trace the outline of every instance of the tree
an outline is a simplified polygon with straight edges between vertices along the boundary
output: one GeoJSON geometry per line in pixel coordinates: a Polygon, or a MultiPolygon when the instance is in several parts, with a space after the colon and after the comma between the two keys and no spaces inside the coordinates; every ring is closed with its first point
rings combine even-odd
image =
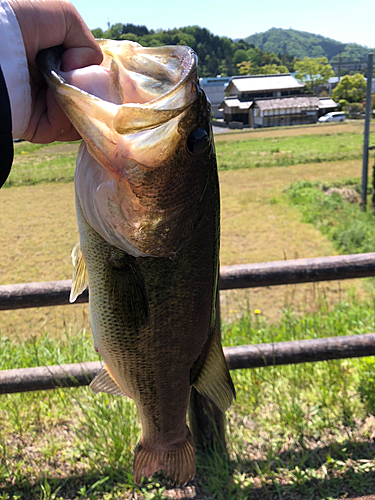
{"type": "Polygon", "coordinates": [[[354,117],[357,117],[363,115],[364,111],[364,108],[362,104],[358,102],[354,102],[352,103],[348,103],[346,107],[345,106],[345,110],[350,116],[354,117]]]}
{"type": "Polygon", "coordinates": [[[284,73],[289,73],[288,69],[286,66],[273,64],[267,64],[258,69],[258,74],[261,75],[277,74],[284,73]]]}
{"type": "Polygon", "coordinates": [[[294,66],[296,73],[296,78],[302,82],[306,84],[306,90],[312,91],[319,85],[328,82],[329,78],[333,77],[334,73],[331,66],[329,65],[326,57],[314,58],[305,57],[302,61],[297,61],[294,66]]]}
{"type": "Polygon", "coordinates": [[[98,28],[91,30],[91,32],[95,38],[99,39],[100,38],[104,38],[104,33],[102,29],[101,28],[98,28]]]}
{"type": "Polygon", "coordinates": [[[253,64],[249,61],[242,61],[242,62],[237,64],[238,72],[239,75],[248,75],[255,74],[253,64]]]}
{"type": "Polygon", "coordinates": [[[361,102],[365,101],[366,93],[366,81],[363,75],[357,74],[351,76],[347,75],[343,76],[340,81],[332,93],[332,98],[337,102],[342,99],[345,99],[348,103],[361,102]]]}
{"type": "Polygon", "coordinates": [[[123,23],[114,23],[104,34],[104,38],[111,39],[119,40],[121,35],[123,34],[123,27],[124,27],[123,23]]]}
{"type": "Polygon", "coordinates": [[[103,33],[103,29],[99,28],[91,31],[96,38],[106,38],[120,40],[131,40],[137,42],[145,47],[153,47],[165,45],[188,45],[197,53],[199,61],[198,72],[201,77],[215,76],[219,74],[223,75],[252,74],[273,73],[284,72],[286,66],[291,71],[293,62],[293,56],[288,55],[281,58],[274,53],[269,54],[265,51],[258,48],[241,40],[235,42],[228,38],[214,35],[204,28],[197,26],[190,26],[165,30],[160,29],[150,30],[145,26],[130,24],[116,23],[103,33]],[[267,67],[260,72],[260,67],[267,67]],[[274,64],[278,69],[274,70],[274,64]]]}
{"type": "Polygon", "coordinates": [[[248,55],[246,50],[242,49],[237,49],[239,50],[236,50],[233,56],[233,63],[237,65],[244,61],[248,61],[248,55]]]}
{"type": "Polygon", "coordinates": [[[130,23],[126,23],[128,24],[123,25],[122,32],[122,34],[130,33],[140,37],[141,36],[149,34],[149,31],[146,26],[142,25],[135,25],[130,23]]]}

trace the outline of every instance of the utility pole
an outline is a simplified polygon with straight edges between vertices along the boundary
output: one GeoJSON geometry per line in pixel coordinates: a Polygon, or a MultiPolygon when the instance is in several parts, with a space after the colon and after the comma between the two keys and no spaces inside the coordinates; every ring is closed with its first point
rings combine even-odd
{"type": "Polygon", "coordinates": [[[373,55],[371,52],[368,56],[367,85],[366,86],[366,99],[365,122],[364,132],[363,155],[362,178],[362,184],[361,195],[362,199],[361,204],[363,211],[366,211],[367,195],[368,171],[368,162],[369,140],[370,125],[371,109],[371,93],[372,87],[373,65],[373,55]]]}

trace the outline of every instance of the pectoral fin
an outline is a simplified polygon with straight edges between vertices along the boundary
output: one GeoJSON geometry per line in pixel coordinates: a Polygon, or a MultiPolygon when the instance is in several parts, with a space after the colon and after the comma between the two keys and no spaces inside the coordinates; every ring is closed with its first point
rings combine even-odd
{"type": "Polygon", "coordinates": [[[132,328],[136,329],[146,326],[149,320],[149,309],[148,300],[143,277],[138,267],[134,262],[134,258],[117,249],[112,247],[109,262],[111,273],[111,289],[109,290],[110,298],[110,302],[113,312],[117,317],[122,318],[125,324],[132,328]]]}
{"type": "Polygon", "coordinates": [[[96,393],[100,392],[104,392],[109,394],[116,395],[126,396],[126,395],[113,379],[107,369],[105,364],[90,384],[90,388],[96,393]]]}
{"type": "Polygon", "coordinates": [[[231,404],[235,396],[235,390],[226,362],[222,348],[219,335],[215,328],[201,357],[197,361],[192,371],[192,384],[198,392],[212,402],[224,413],[231,404]],[[204,359],[201,358],[206,355],[204,359]],[[194,378],[194,372],[196,375],[194,378]]]}
{"type": "Polygon", "coordinates": [[[87,286],[88,282],[88,277],[86,265],[79,243],[77,243],[74,247],[71,255],[74,268],[73,272],[72,281],[72,286],[69,301],[71,303],[75,302],[76,298],[84,291],[87,286]]]}

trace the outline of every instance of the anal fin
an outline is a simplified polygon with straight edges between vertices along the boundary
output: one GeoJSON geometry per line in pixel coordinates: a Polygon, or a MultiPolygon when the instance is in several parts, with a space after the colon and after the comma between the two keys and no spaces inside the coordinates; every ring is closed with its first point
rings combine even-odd
{"type": "Polygon", "coordinates": [[[222,348],[219,334],[215,328],[211,337],[206,356],[204,360],[198,359],[197,364],[202,366],[198,373],[192,381],[192,384],[198,392],[212,402],[223,412],[227,410],[235,397],[235,390],[226,362],[222,348]]]}
{"type": "Polygon", "coordinates": [[[96,376],[90,384],[90,388],[96,393],[103,392],[114,395],[127,396],[124,392],[117,384],[111,376],[105,365],[104,365],[96,376]]]}
{"type": "Polygon", "coordinates": [[[80,247],[80,243],[77,243],[74,247],[71,255],[74,268],[73,272],[72,281],[72,286],[70,294],[69,302],[71,303],[75,302],[76,298],[84,291],[87,286],[88,282],[88,277],[86,264],[80,247]]]}

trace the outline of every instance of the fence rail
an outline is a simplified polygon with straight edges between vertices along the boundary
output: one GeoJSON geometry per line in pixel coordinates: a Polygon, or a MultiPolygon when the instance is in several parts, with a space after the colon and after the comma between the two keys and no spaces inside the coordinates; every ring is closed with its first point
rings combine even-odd
{"type": "MultiPolygon", "coordinates": [[[[272,262],[221,267],[220,271],[219,286],[220,290],[335,280],[340,280],[375,276],[375,253],[272,262]]],[[[224,348],[229,369],[251,368],[337,359],[375,355],[375,333],[361,335],[252,345],[224,348]]],[[[89,384],[100,368],[100,362],[90,362],[0,371],[0,394],[51,389],[58,387],[74,387],[89,384]]],[[[69,304],[71,280],[0,286],[0,310],[63,305],[69,304]]],[[[214,448],[214,442],[218,439],[225,450],[225,434],[224,415],[192,387],[189,405],[190,422],[193,432],[195,446],[199,448],[214,448]]],[[[88,302],[88,289],[75,301],[79,303],[88,302]]]]}
{"type": "MultiPolygon", "coordinates": [[[[360,254],[306,259],[300,259],[228,266],[221,267],[220,272],[219,286],[220,290],[260,287],[323,281],[340,280],[375,276],[375,253],[360,254]]],[[[0,286],[0,310],[63,305],[68,305],[71,285],[71,280],[57,281],[0,286]]],[[[88,289],[78,297],[75,303],[83,303],[88,301],[88,289]]]]}
{"type": "MultiPolygon", "coordinates": [[[[361,335],[321,338],[316,339],[247,345],[223,348],[229,370],[242,369],[250,369],[262,367],[340,359],[375,355],[375,333],[370,333],[361,335]]],[[[64,387],[75,387],[89,385],[92,380],[101,368],[101,362],[91,362],[60,365],[41,366],[33,368],[13,369],[0,371],[0,394],[45,390],[64,387]]]]}

